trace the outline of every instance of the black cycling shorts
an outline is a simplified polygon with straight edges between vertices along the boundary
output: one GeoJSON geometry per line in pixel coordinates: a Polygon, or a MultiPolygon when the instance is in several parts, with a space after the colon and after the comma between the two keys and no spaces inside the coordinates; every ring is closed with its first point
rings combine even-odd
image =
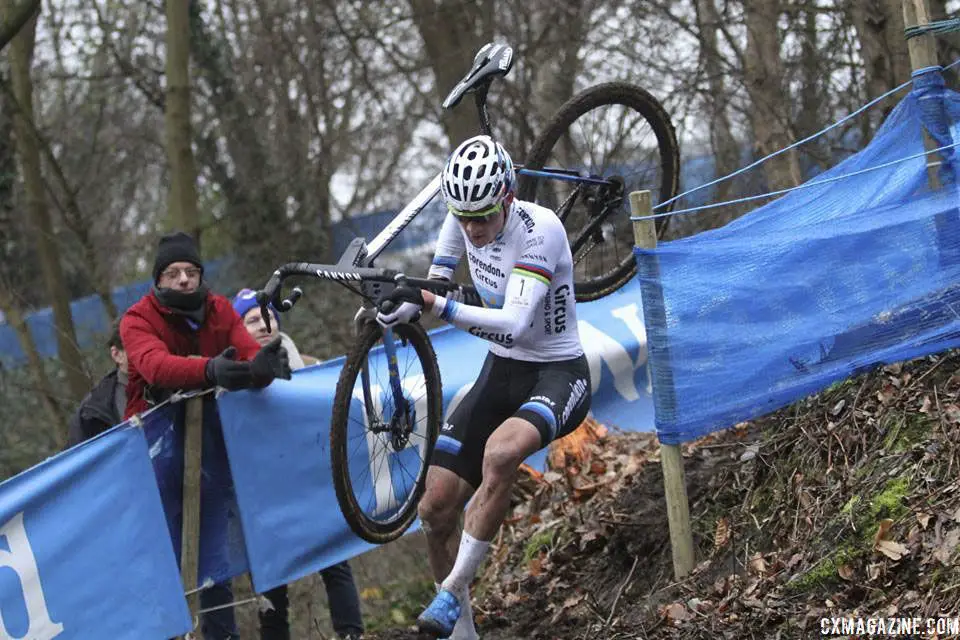
{"type": "Polygon", "coordinates": [[[489,353],[477,380],[443,425],[430,463],[450,470],[476,488],[481,484],[483,456],[487,440],[502,423],[513,416],[529,421],[537,428],[541,436],[541,448],[573,431],[586,418],[591,402],[591,383],[586,356],[558,362],[531,362],[503,358],[489,353]]]}

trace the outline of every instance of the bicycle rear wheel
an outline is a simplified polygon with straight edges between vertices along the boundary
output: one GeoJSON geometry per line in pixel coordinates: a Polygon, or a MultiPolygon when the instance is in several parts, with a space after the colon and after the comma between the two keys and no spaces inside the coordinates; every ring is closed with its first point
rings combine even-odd
{"type": "Polygon", "coordinates": [[[434,350],[425,331],[419,324],[397,325],[392,332],[403,397],[399,402],[388,374],[390,362],[383,348],[384,332],[376,322],[368,322],[363,327],[341,371],[334,400],[330,434],[333,480],[340,509],[353,531],[367,542],[382,544],[398,538],[415,521],[418,502],[423,494],[428,465],[439,431],[442,414],[441,380],[434,350]]]}
{"type": "MultiPolygon", "coordinates": [[[[609,207],[598,207],[596,203],[605,194],[594,186],[544,177],[521,175],[519,194],[521,200],[535,201],[558,212],[563,220],[571,246],[577,248],[574,254],[574,280],[576,301],[598,299],[623,286],[636,272],[628,195],[634,190],[651,190],[654,204],[665,201],[676,195],[679,188],[679,153],[676,135],[668,114],[659,102],[645,89],[625,83],[616,82],[597,85],[579,94],[563,105],[535,142],[523,167],[528,169],[561,168],[612,180],[623,199],[609,207]]],[[[669,217],[657,219],[657,235],[663,235],[669,217]]]]}

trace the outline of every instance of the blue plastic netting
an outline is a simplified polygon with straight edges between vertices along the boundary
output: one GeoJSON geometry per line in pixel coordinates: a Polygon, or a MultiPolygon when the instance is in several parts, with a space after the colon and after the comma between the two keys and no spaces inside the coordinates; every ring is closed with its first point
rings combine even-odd
{"type": "MultiPolygon", "coordinates": [[[[800,188],[718,229],[663,244],[654,251],[636,250],[649,343],[658,434],[662,443],[677,444],[771,411],[872,366],[939,351],[960,345],[960,201],[956,188],[956,165],[951,148],[938,171],[943,188],[930,191],[924,157],[823,185],[800,188]]],[[[845,175],[924,152],[920,121],[925,122],[941,147],[960,139],[960,95],[944,90],[938,73],[918,77],[914,90],[902,100],[867,147],[810,182],[845,175]]]]}

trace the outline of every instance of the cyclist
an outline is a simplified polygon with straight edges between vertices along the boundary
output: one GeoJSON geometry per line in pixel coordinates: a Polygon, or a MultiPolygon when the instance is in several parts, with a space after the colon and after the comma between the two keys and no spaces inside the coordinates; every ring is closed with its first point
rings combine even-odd
{"type": "Polygon", "coordinates": [[[511,159],[501,145],[487,136],[478,136],[461,143],[450,156],[442,172],[442,193],[449,212],[441,228],[429,277],[450,279],[464,252],[467,256],[472,279],[484,302],[484,307],[471,307],[424,290],[399,285],[388,297],[396,306],[391,313],[378,313],[378,320],[384,327],[416,319],[423,310],[491,343],[477,382],[443,425],[430,465],[419,513],[427,537],[429,562],[438,583],[438,594],[417,620],[421,631],[458,640],[476,637],[469,599],[469,586],[507,512],[518,467],[529,455],[573,431],[586,416],[590,405],[590,373],[578,334],[573,286],[573,262],[565,230],[553,211],[515,198],[516,178],[511,159]],[[463,530],[457,546],[459,517],[468,501],[463,530]]]}

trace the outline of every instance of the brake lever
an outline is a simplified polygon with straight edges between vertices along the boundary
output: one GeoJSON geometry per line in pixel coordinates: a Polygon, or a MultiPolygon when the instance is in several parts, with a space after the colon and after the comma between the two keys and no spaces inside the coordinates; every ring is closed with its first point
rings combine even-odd
{"type": "Polygon", "coordinates": [[[271,316],[269,308],[270,298],[269,294],[264,290],[259,290],[256,295],[256,300],[259,306],[261,313],[261,317],[269,334],[272,331],[271,326],[271,316]]]}

